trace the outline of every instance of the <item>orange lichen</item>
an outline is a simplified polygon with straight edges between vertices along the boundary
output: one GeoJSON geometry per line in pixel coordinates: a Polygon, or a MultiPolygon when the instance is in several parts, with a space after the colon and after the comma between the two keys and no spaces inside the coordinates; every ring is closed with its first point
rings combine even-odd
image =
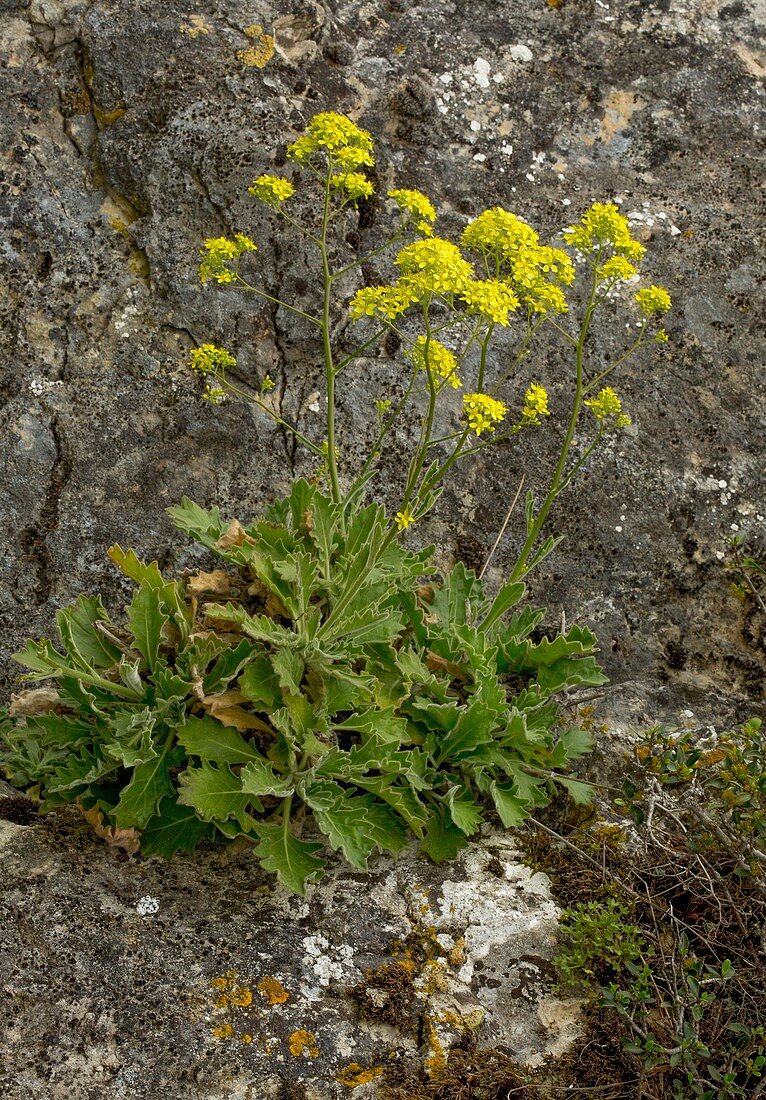
{"type": "Polygon", "coordinates": [[[319,1057],[319,1051],[316,1038],[311,1032],[303,1029],[292,1032],[288,1039],[288,1046],[291,1054],[296,1057],[305,1054],[309,1057],[314,1058],[319,1057]]]}
{"type": "Polygon", "coordinates": [[[212,1032],[214,1037],[218,1039],[227,1039],[233,1037],[234,1033],[233,1026],[229,1023],[225,1023],[213,1027],[212,1032]]]}
{"type": "Polygon", "coordinates": [[[262,978],[257,985],[258,990],[270,1005],[285,1004],[289,998],[289,994],[278,979],[267,975],[262,978]]]}
{"type": "Polygon", "coordinates": [[[246,1045],[252,1044],[253,1040],[253,1036],[248,1033],[243,1033],[240,1037],[241,1041],[246,1045]]]}
{"type": "Polygon", "coordinates": [[[215,1006],[222,1009],[230,1006],[239,1007],[247,1007],[252,1004],[253,996],[251,989],[246,986],[237,983],[237,971],[229,970],[225,976],[217,977],[211,980],[211,986],[214,990],[219,991],[219,995],[215,1000],[215,1006]]]}
{"type": "Polygon", "coordinates": [[[383,1067],[371,1067],[366,1069],[362,1067],[357,1063],[353,1062],[343,1069],[337,1077],[339,1082],[349,1088],[354,1088],[369,1083],[382,1075],[383,1071],[383,1067]]]}

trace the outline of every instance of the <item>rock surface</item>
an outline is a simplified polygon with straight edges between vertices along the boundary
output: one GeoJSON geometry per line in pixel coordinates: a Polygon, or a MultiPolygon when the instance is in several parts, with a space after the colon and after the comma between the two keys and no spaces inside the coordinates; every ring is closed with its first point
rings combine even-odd
{"type": "Polygon", "coordinates": [[[92,1097],[133,1100],[192,1096],[201,1100],[287,1098],[369,1097],[384,1066],[422,1056],[429,1065],[439,1064],[452,1041],[469,1032],[485,1045],[505,1047],[533,1064],[563,1048],[576,1032],[576,1003],[562,1002],[552,989],[557,910],[549,895],[547,878],[520,865],[508,837],[489,835],[454,863],[437,867],[406,853],[395,862],[380,859],[366,876],[338,866],[303,899],[271,890],[249,853],[208,848],[168,865],[158,860],[120,859],[92,836],[75,815],[30,827],[0,821],[0,855],[3,883],[0,899],[0,987],[3,993],[0,1092],[7,1100],[88,1100],[92,1097]]]}
{"type": "MultiPolygon", "coordinates": [[[[311,466],[283,435],[244,405],[204,406],[183,363],[189,348],[208,339],[232,348],[245,381],[271,372],[284,412],[315,428],[319,349],[284,313],[197,283],[200,239],[241,229],[259,240],[258,267],[273,291],[298,301],[312,293],[306,258],[246,196],[253,176],[279,162],[283,143],[321,108],[349,113],[377,139],[379,188],[416,185],[439,200],[442,234],[455,234],[486,205],[503,204],[552,235],[594,200],[618,199],[649,248],[646,268],[674,297],[669,343],[634,359],[617,379],[634,426],[594,459],[552,520],[565,539],[535,579],[537,599],[597,630],[613,687],[601,709],[620,729],[690,713],[701,722],[747,717],[763,706],[763,626],[732,593],[721,559],[735,527],[764,538],[763,214],[759,157],[764,113],[763,0],[539,0],[279,2],[260,0],[0,0],[0,216],[7,226],[0,249],[0,445],[4,475],[0,488],[0,678],[8,691],[17,681],[10,655],[28,635],[50,634],[55,610],[82,591],[100,591],[113,610],[125,594],[104,553],[116,541],[172,570],[194,559],[163,513],[184,494],[245,518],[311,466]]],[[[43,1098],[349,1096],[336,1077],[353,1062],[368,1070],[389,1050],[415,1051],[411,1029],[361,1023],[345,989],[363,981],[365,969],[393,964],[394,941],[412,934],[414,920],[434,928],[433,970],[450,970],[446,986],[415,1002],[421,1057],[429,1058],[459,1016],[480,1025],[480,1037],[524,1058],[564,1040],[543,1025],[567,1017],[546,984],[556,913],[541,883],[512,863],[505,841],[493,837],[457,866],[439,870],[407,858],[360,878],[340,869],[303,904],[269,894],[247,854],[212,851],[170,865],[120,861],[67,820],[4,827],[0,896],[4,918],[4,1096],[43,1098]],[[227,1022],[209,983],[231,971],[254,992],[254,1007],[237,1008],[232,1039],[211,1034],[227,1022]],[[291,999],[268,1009],[257,982],[278,977],[291,999]],[[427,1014],[442,1015],[429,1048],[427,1014]],[[465,961],[448,939],[467,938],[465,961]]],[[[463,470],[422,537],[474,567],[483,563],[523,471],[530,485],[544,478],[556,450],[560,420],[535,436],[532,450],[497,450],[463,470]]],[[[371,381],[385,393],[383,354],[362,363],[342,408],[343,447],[352,454],[367,425],[371,381]]],[[[522,377],[546,382],[559,409],[567,394],[568,365],[550,342],[522,377]]],[[[625,339],[622,317],[600,329],[592,354],[603,362],[625,339]]],[[[351,240],[372,244],[386,219],[373,206],[351,240]]],[[[512,524],[493,565],[495,581],[512,557],[519,533],[512,524]]],[[[395,487],[397,457],[386,468],[395,487]]]]}

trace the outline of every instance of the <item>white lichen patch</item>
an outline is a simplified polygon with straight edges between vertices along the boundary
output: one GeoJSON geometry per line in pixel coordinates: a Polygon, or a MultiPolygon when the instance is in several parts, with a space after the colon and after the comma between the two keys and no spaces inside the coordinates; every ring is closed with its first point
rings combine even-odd
{"type": "Polygon", "coordinates": [[[144,917],[154,915],[159,911],[160,905],[158,898],[147,895],[140,898],[135,907],[138,915],[144,917]]]}
{"type": "Polygon", "coordinates": [[[331,945],[328,939],[320,934],[305,936],[302,941],[305,968],[312,976],[313,980],[302,983],[301,991],[306,1000],[311,1001],[319,1000],[322,995],[321,990],[326,988],[334,981],[348,980],[354,955],[354,948],[348,944],[331,945]]]}

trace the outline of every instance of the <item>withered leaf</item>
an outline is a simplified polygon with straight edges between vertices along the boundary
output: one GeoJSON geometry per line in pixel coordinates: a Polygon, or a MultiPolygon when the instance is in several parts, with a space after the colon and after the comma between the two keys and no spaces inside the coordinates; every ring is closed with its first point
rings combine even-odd
{"type": "Polygon", "coordinates": [[[187,590],[190,594],[196,596],[208,594],[225,597],[231,595],[235,587],[234,578],[222,570],[215,570],[211,572],[201,572],[186,579],[187,590]]]}
{"type": "Polygon", "coordinates": [[[43,687],[36,689],[27,690],[11,695],[11,700],[8,711],[10,717],[29,717],[47,713],[56,708],[61,702],[60,697],[56,689],[43,687]]]}
{"type": "Polygon", "coordinates": [[[238,690],[230,690],[219,694],[203,697],[202,703],[209,714],[224,725],[231,726],[241,731],[246,730],[258,730],[264,732],[273,733],[271,727],[261,719],[241,706],[246,700],[245,696],[238,690]]]}
{"type": "Polygon", "coordinates": [[[239,521],[235,519],[229,525],[227,529],[215,545],[222,549],[230,549],[233,547],[241,546],[244,542],[248,541],[248,537],[244,529],[239,521]]]}
{"type": "Polygon", "coordinates": [[[97,805],[86,811],[78,801],[82,813],[97,835],[106,841],[110,848],[121,848],[131,855],[136,854],[140,848],[140,832],[134,828],[119,828],[104,825],[104,815],[97,805]]]}

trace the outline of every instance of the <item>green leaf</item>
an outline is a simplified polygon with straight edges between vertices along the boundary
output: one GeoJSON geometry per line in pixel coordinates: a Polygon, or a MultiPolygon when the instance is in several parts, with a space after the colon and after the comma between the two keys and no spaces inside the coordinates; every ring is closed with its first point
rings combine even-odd
{"type": "Polygon", "coordinates": [[[281,884],[288,890],[305,896],[307,880],[321,877],[325,866],[324,860],[314,855],[323,846],[317,843],[299,840],[289,830],[285,831],[281,824],[260,823],[254,828],[259,840],[255,847],[255,852],[265,870],[276,873],[281,884]]]}
{"type": "Polygon", "coordinates": [[[173,785],[168,771],[167,750],[163,753],[135,767],[130,782],[123,789],[114,813],[117,827],[135,827],[141,830],[158,812],[159,804],[163,798],[173,793],[173,785]]]}
{"type": "Polygon", "coordinates": [[[521,601],[526,591],[526,585],[521,581],[509,581],[504,583],[498,592],[481,624],[481,631],[487,631],[509,610],[521,601]]]}
{"type": "Polygon", "coordinates": [[[218,767],[203,761],[201,767],[188,767],[179,777],[180,790],[178,800],[181,805],[193,807],[203,821],[224,821],[232,817],[238,819],[243,829],[247,805],[254,801],[251,796],[243,792],[240,778],[232,773],[227,765],[218,767]]]}
{"type": "Polygon", "coordinates": [[[529,816],[529,803],[520,797],[516,792],[514,784],[500,784],[494,781],[490,785],[490,793],[493,800],[499,817],[506,828],[513,828],[522,824],[529,816]]]}
{"type": "Polygon", "coordinates": [[[117,711],[110,714],[109,724],[114,733],[114,738],[105,743],[104,750],[107,755],[127,768],[133,768],[158,756],[152,737],[157,715],[149,706],[138,709],[117,711]]]}
{"type": "Polygon", "coordinates": [[[260,654],[250,661],[240,676],[237,686],[247,700],[257,705],[256,709],[262,709],[268,712],[282,705],[282,697],[280,687],[271,662],[267,656],[260,654]]]}
{"type": "Polygon", "coordinates": [[[261,754],[256,746],[246,741],[237,730],[210,717],[190,717],[184,726],[178,729],[176,735],[179,744],[183,746],[187,753],[208,762],[235,764],[261,760],[261,754]]]}
{"type": "Polygon", "coordinates": [[[454,567],[445,574],[441,585],[436,588],[430,611],[438,616],[443,624],[453,626],[475,623],[480,619],[486,607],[482,583],[472,571],[466,569],[459,561],[454,567]]]}
{"type": "Polygon", "coordinates": [[[225,532],[225,526],[221,519],[220,511],[216,506],[208,511],[197,505],[187,497],[183,497],[181,504],[167,509],[167,513],[173,522],[176,528],[188,534],[197,541],[214,551],[220,552],[216,544],[225,532]]]}
{"type": "Polygon", "coordinates": [[[578,727],[572,727],[560,735],[558,743],[564,746],[566,757],[566,761],[574,760],[588,753],[593,749],[594,741],[591,733],[578,727]]]}
{"type": "Polygon", "coordinates": [[[277,773],[271,765],[265,759],[261,758],[250,762],[241,771],[240,778],[243,791],[249,795],[285,797],[293,793],[294,788],[289,779],[277,773]]]}
{"type": "Polygon", "coordinates": [[[266,615],[250,615],[243,609],[229,603],[225,605],[217,604],[206,604],[206,617],[224,622],[233,622],[240,626],[245,634],[257,641],[266,642],[276,645],[293,646],[297,644],[298,638],[295,632],[280,625],[266,615]]]}
{"type": "Polygon", "coordinates": [[[141,854],[147,857],[155,854],[169,861],[177,851],[192,853],[201,839],[211,836],[211,826],[200,820],[193,808],[179,805],[175,800],[164,799],[159,814],[151,819],[141,833],[141,854]]]}
{"type": "Polygon", "coordinates": [[[58,612],[56,618],[58,632],[72,662],[85,671],[102,670],[110,668],[122,655],[120,649],[107,639],[97,628],[96,623],[101,622],[108,626],[108,617],[99,599],[80,596],[76,603],[58,612]]]}
{"type": "Polygon", "coordinates": [[[476,804],[470,792],[461,790],[453,785],[448,792],[445,799],[453,823],[464,833],[469,836],[475,833],[483,822],[483,818],[480,807],[476,804]]]}
{"type": "Polygon", "coordinates": [[[231,681],[239,675],[242,669],[248,666],[256,650],[251,641],[244,639],[235,646],[227,649],[217,657],[213,666],[203,679],[203,690],[206,695],[217,694],[223,691],[231,681]]]}
{"type": "Polygon", "coordinates": [[[133,550],[124,551],[117,543],[107,549],[107,555],[122,572],[135,582],[139,584],[144,584],[153,589],[162,589],[166,583],[160,571],[156,561],[146,565],[140,561],[133,550]]]}
{"type": "Polygon", "coordinates": [[[127,609],[128,624],[134,639],[135,646],[146,660],[150,671],[155,671],[163,629],[170,617],[161,602],[159,591],[143,583],[135,593],[127,609]]]}
{"type": "Polygon", "coordinates": [[[552,778],[567,791],[570,796],[575,803],[581,805],[587,805],[592,801],[593,795],[593,788],[590,784],[574,779],[564,777],[557,774],[553,774],[552,778]]]}
{"type": "Polygon", "coordinates": [[[440,811],[435,811],[429,818],[425,834],[419,843],[420,849],[436,863],[454,859],[460,850],[468,844],[468,840],[462,831],[455,826],[451,821],[444,820],[440,811]]]}
{"type": "Polygon", "coordinates": [[[296,696],[301,694],[301,683],[305,670],[305,663],[300,654],[293,649],[281,648],[271,656],[271,664],[282,689],[296,696]]]}

